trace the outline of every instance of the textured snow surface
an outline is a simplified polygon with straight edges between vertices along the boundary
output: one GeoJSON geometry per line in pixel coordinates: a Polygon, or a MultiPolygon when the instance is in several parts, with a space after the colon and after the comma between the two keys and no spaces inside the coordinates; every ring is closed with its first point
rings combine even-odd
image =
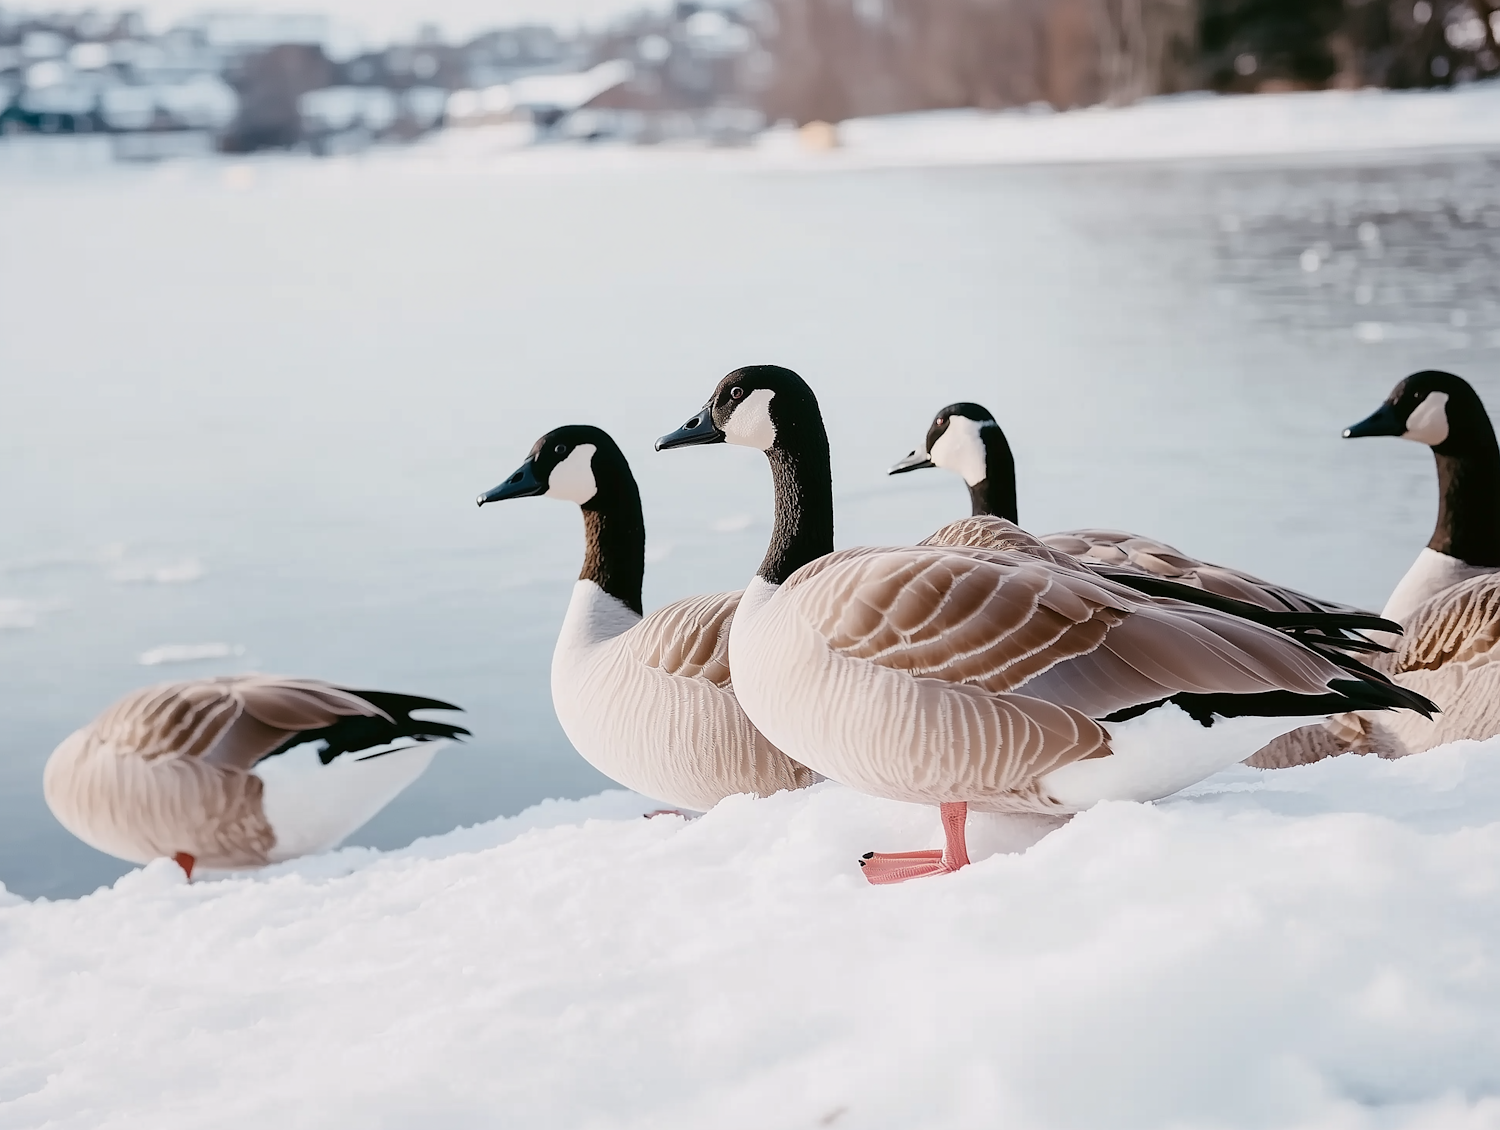
{"type": "Polygon", "coordinates": [[[734,797],[700,819],[640,818],[650,803],[624,792],[542,807],[386,854],[355,848],[246,876],[192,883],[161,861],[79,901],[6,904],[0,920],[0,1127],[598,1127],[771,1128],[1500,1127],[1500,742],[1462,743],[1398,762],[1352,757],[1267,775],[1237,768],[1163,804],[1104,804],[1054,831],[989,816],[970,821],[975,865],[956,875],[877,890],[859,878],[858,853],[936,843],[935,812],[860,796],[832,784],[764,800],[734,797]]]}

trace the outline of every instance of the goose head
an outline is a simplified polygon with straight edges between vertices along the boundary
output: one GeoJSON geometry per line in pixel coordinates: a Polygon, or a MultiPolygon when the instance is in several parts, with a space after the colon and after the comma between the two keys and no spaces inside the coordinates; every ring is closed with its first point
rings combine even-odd
{"type": "MultiPolygon", "coordinates": [[[[1430,446],[1436,463],[1439,493],[1438,516],[1427,549],[1474,567],[1500,569],[1500,446],[1482,401],[1467,381],[1450,373],[1429,370],[1414,373],[1397,384],[1383,404],[1373,414],[1344,431],[1344,437],[1395,436],[1430,446]]],[[[1410,581],[1420,589],[1424,561],[1421,557],[1387,604],[1387,615],[1404,606],[1398,600],[1410,581]]]]}
{"type": "Polygon", "coordinates": [[[805,381],[792,370],[772,365],[754,365],[735,370],[722,379],[703,408],[678,429],[656,440],[657,451],[696,445],[727,443],[768,451],[791,446],[798,432],[822,431],[822,421],[815,395],[805,381]]]}
{"type": "Polygon", "coordinates": [[[1014,461],[1007,439],[991,413],[981,405],[971,402],[958,402],[945,407],[937,413],[928,429],[923,445],[893,465],[887,472],[892,475],[930,467],[939,467],[957,474],[970,489],[973,514],[992,514],[1017,522],[1014,461]]]}
{"type": "Polygon", "coordinates": [[[828,439],[815,393],[797,373],[775,365],[756,365],[735,370],[720,380],[705,405],[681,427],[655,441],[658,451],[696,445],[731,443],[764,451],[771,468],[775,500],[775,519],[771,539],[757,576],[770,585],[779,585],[799,567],[833,550],[833,499],[828,439]]]}
{"type": "Polygon", "coordinates": [[[1429,370],[1415,373],[1399,382],[1382,405],[1368,417],[1344,430],[1343,437],[1393,436],[1425,444],[1440,453],[1457,452],[1493,437],[1493,430],[1478,395],[1467,381],[1451,373],[1429,370]]]}
{"type": "Polygon", "coordinates": [[[585,534],[585,558],[578,580],[591,582],[638,617],[642,614],[642,585],[644,569],[645,531],[638,487],[623,453],[606,431],[588,425],[570,425],[551,430],[538,439],[520,467],[502,483],[478,497],[478,505],[521,497],[544,496],[574,502],[582,511],[585,534]]]}
{"type": "Polygon", "coordinates": [[[626,480],[632,481],[627,461],[613,439],[601,429],[586,425],[569,425],[551,430],[538,439],[520,467],[503,482],[477,498],[478,505],[524,497],[543,496],[570,501],[585,509],[598,508],[609,497],[611,484],[626,480]]]}

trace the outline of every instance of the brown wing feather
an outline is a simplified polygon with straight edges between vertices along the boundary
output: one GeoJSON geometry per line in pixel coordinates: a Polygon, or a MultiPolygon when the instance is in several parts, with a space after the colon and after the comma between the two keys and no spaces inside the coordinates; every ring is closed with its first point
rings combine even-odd
{"type": "Polygon", "coordinates": [[[89,727],[95,739],[122,753],[149,761],[164,757],[196,758],[210,764],[246,770],[296,732],[328,726],[340,717],[359,714],[384,716],[376,707],[349,692],[318,681],[251,674],[164,684],[141,689],[120,699],[89,727]]]}
{"type": "Polygon", "coordinates": [[[984,549],[1023,552],[1056,565],[1073,566],[1076,562],[1069,552],[1050,545],[1006,519],[990,515],[976,515],[949,523],[918,544],[925,546],[984,549]]]}
{"type": "MultiPolygon", "coordinates": [[[[1048,568],[1026,552],[933,547],[838,552],[820,560],[818,572],[837,575],[814,589],[805,613],[835,651],[921,676],[979,687],[993,695],[1021,690],[1095,717],[1178,693],[1253,693],[1277,690],[1316,695],[1343,672],[1282,634],[1226,614],[1172,600],[1148,598],[1080,570],[1048,568]]],[[[802,575],[800,570],[785,586],[793,589],[802,575]]]]}
{"type": "Polygon", "coordinates": [[[1044,535],[1040,540],[1050,548],[1082,561],[1136,569],[1147,574],[1194,586],[1215,594],[1251,603],[1275,611],[1317,611],[1355,613],[1363,611],[1350,606],[1317,598],[1288,587],[1271,583],[1246,572],[1194,558],[1163,542],[1123,531],[1099,529],[1083,529],[1044,535]]]}
{"type": "Polygon", "coordinates": [[[731,686],[728,650],[729,628],[742,594],[736,591],[691,597],[671,603],[652,613],[628,634],[629,647],[637,661],[685,678],[701,678],[720,687],[731,686]]]}

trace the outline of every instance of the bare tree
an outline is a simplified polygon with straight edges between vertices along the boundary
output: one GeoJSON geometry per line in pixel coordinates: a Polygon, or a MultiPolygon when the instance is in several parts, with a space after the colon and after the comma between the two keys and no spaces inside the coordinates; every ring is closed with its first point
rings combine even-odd
{"type": "Polygon", "coordinates": [[[971,106],[993,108],[1043,102],[1062,108],[1102,102],[1127,102],[1147,95],[1183,89],[1191,84],[1197,11],[1195,0],[773,0],[775,32],[770,41],[776,67],[763,101],[770,115],[802,121],[926,109],[971,106]]]}

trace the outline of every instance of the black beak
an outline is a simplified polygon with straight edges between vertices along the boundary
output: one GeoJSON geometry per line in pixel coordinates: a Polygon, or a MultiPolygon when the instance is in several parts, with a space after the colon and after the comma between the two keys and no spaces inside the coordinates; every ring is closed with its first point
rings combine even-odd
{"type": "Polygon", "coordinates": [[[914,450],[905,457],[892,465],[888,471],[888,475],[893,475],[936,466],[925,452],[914,450]]]}
{"type": "Polygon", "coordinates": [[[508,499],[535,496],[545,494],[548,486],[538,480],[535,474],[533,461],[528,458],[519,469],[501,484],[480,495],[477,500],[479,506],[508,499]]]}
{"type": "Polygon", "coordinates": [[[725,434],[713,423],[712,412],[713,403],[711,399],[700,411],[680,428],[657,439],[655,445],[657,452],[680,447],[723,443],[726,439],[725,434]]]}
{"type": "Polygon", "coordinates": [[[1342,434],[1344,438],[1358,438],[1374,436],[1401,436],[1407,431],[1407,423],[1390,403],[1384,403],[1373,413],[1363,420],[1345,429],[1342,434]]]}

